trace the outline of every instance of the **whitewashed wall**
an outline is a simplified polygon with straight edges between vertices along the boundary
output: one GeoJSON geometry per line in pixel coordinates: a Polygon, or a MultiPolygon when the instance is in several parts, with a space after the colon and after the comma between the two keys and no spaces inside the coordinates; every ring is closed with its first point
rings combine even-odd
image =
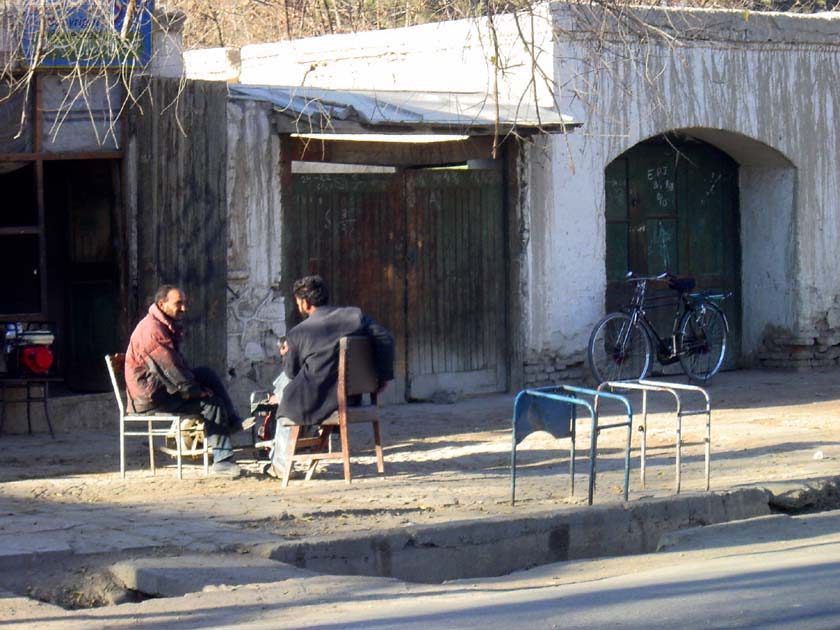
{"type": "Polygon", "coordinates": [[[500,100],[511,102],[536,97],[541,107],[553,104],[553,93],[542,72],[550,79],[552,71],[551,23],[547,5],[539,5],[533,14],[499,16],[494,20],[495,44],[488,20],[466,20],[436,23],[406,28],[338,35],[244,46],[238,52],[227,49],[212,49],[192,51],[185,55],[186,75],[190,78],[227,80],[254,85],[308,86],[341,89],[442,91],[463,92],[475,91],[493,94],[498,86],[500,100]],[[535,72],[531,73],[532,59],[536,60],[535,72]]]}
{"type": "Polygon", "coordinates": [[[694,37],[667,44],[658,38],[643,44],[624,34],[597,12],[581,6],[554,5],[559,44],[555,51],[557,82],[563,86],[561,107],[586,124],[581,132],[554,141],[553,179],[555,204],[549,226],[541,232],[542,243],[531,241],[530,287],[547,287],[547,291],[531,291],[530,308],[534,342],[539,345],[581,347],[603,307],[605,283],[604,167],[616,157],[642,140],[669,130],[683,130],[722,148],[740,163],[744,349],[747,354],[756,352],[769,325],[803,344],[818,343],[826,320],[837,320],[839,260],[835,252],[840,219],[840,184],[836,176],[840,135],[833,104],[840,102],[840,20],[835,18],[714,11],[639,10],[639,17],[659,28],[694,37]],[[568,235],[571,225],[575,233],[569,246],[557,247],[557,239],[568,235]],[[583,255],[591,261],[587,266],[580,263],[583,255]]]}
{"type": "Polygon", "coordinates": [[[281,231],[280,176],[280,143],[270,124],[271,106],[256,102],[231,100],[228,106],[228,160],[227,183],[229,203],[228,232],[228,298],[227,355],[228,372],[232,379],[232,396],[241,404],[247,400],[250,391],[266,387],[279,370],[276,346],[278,337],[285,334],[284,302],[280,291],[281,255],[280,241],[281,231]]]}
{"type": "MultiPolygon", "coordinates": [[[[590,330],[603,312],[605,283],[604,167],[619,155],[649,137],[679,129],[723,149],[740,164],[740,192],[744,352],[789,365],[820,365],[819,357],[840,358],[840,259],[834,254],[840,229],[838,159],[840,136],[835,104],[840,102],[840,16],[828,14],[806,16],[728,11],[641,9],[626,23],[651,24],[644,36],[665,31],[673,40],[632,36],[588,6],[559,4],[540,6],[534,19],[519,20],[529,34],[520,39],[513,16],[502,16],[495,21],[502,54],[496,64],[485,22],[465,21],[245,47],[236,55],[228,51],[195,52],[187,61],[187,76],[203,72],[254,84],[304,85],[350,89],[492,90],[497,80],[502,98],[534,97],[529,86],[535,77],[536,99],[549,105],[556,96],[561,111],[586,124],[571,135],[536,139],[527,146],[522,162],[525,259],[522,271],[526,380],[537,381],[544,365],[579,366],[590,330]],[[538,72],[531,72],[530,51],[537,51],[538,72]]],[[[231,356],[248,358],[245,348],[237,337],[231,356]]]]}
{"type": "Polygon", "coordinates": [[[179,78],[183,76],[184,70],[182,34],[184,21],[186,17],[182,11],[168,11],[164,9],[156,12],[153,24],[152,55],[149,64],[145,70],[149,74],[162,77],[179,78]]]}

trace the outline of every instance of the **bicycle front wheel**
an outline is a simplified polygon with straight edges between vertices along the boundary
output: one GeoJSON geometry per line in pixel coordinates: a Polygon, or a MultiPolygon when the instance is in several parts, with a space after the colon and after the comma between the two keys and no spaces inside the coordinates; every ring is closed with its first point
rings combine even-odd
{"type": "Polygon", "coordinates": [[[597,382],[641,379],[646,375],[651,365],[652,349],[650,340],[646,332],[638,322],[634,324],[630,316],[624,313],[610,313],[596,325],[591,335],[588,347],[588,356],[591,373],[597,382]]]}
{"type": "Polygon", "coordinates": [[[692,379],[703,382],[708,380],[720,370],[726,353],[728,325],[724,313],[717,305],[707,302],[702,302],[684,314],[680,322],[679,329],[682,344],[682,348],[679,360],[687,375],[692,379]]]}

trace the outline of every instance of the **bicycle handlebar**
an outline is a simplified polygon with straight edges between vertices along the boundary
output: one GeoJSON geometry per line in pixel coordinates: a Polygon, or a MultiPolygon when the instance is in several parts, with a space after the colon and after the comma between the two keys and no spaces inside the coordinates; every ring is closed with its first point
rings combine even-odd
{"type": "Polygon", "coordinates": [[[634,276],[632,271],[629,271],[626,277],[627,282],[659,281],[665,280],[676,276],[669,272],[664,272],[656,276],[634,276]]]}

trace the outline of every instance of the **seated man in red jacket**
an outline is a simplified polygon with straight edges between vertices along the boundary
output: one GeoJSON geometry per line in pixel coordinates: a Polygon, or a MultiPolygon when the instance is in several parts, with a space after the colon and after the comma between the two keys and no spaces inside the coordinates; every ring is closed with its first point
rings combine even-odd
{"type": "Polygon", "coordinates": [[[125,377],[130,403],[136,412],[141,413],[157,411],[199,415],[203,418],[208,444],[213,450],[213,474],[238,477],[240,471],[239,466],[231,459],[233,455],[230,434],[244,427],[222,382],[212,369],[204,367],[191,369],[179,349],[183,333],[181,320],[187,309],[183,292],[174,285],[163,285],[158,290],[145,318],[140,321],[131,336],[129,346],[126,352],[125,377]]]}
{"type": "Polygon", "coordinates": [[[286,341],[280,348],[283,359],[283,371],[274,382],[275,392],[267,402],[278,404],[275,443],[272,456],[273,468],[267,471],[275,476],[282,466],[281,458],[285,456],[290,428],[282,423],[281,418],[301,425],[318,425],[338,409],[337,393],[339,341],[343,336],[362,335],[371,338],[375,363],[379,381],[379,392],[394,375],[394,339],[385,327],[366,315],[358,307],[337,307],[329,305],[329,291],[323,279],[318,275],[303,277],[294,283],[293,292],[299,312],[306,319],[288,331],[286,341]]]}

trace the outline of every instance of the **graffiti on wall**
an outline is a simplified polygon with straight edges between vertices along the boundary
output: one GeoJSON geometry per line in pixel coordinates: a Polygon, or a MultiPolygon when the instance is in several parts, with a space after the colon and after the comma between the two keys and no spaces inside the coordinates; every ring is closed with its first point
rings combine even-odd
{"type": "Polygon", "coordinates": [[[284,300],[281,294],[272,289],[251,286],[229,291],[230,299],[228,306],[228,363],[231,368],[247,363],[256,363],[273,360],[277,352],[277,341],[285,332],[284,300]]]}

